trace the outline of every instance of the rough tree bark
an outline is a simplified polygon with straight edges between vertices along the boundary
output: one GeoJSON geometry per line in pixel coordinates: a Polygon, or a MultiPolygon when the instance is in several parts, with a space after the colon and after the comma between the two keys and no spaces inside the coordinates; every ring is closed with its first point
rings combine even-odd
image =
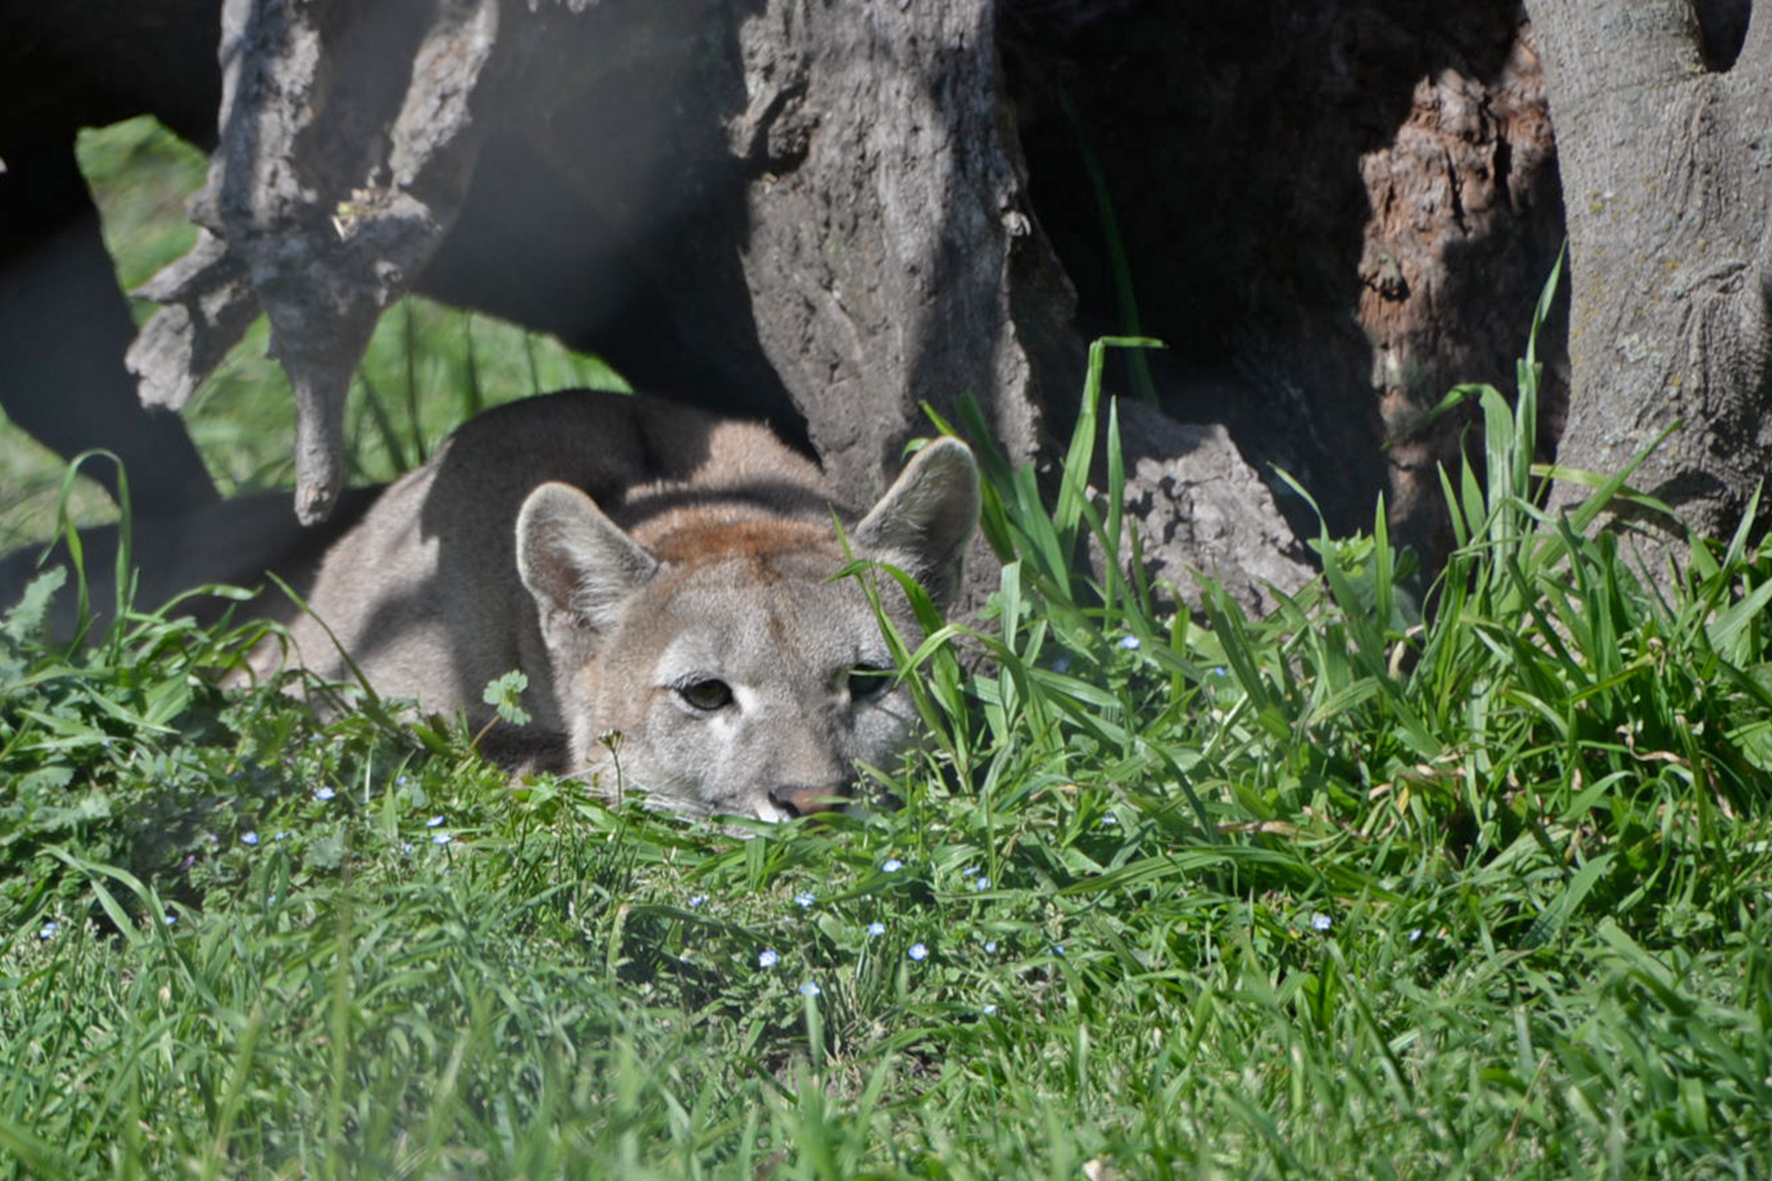
{"type": "MultiPolygon", "coordinates": [[[[1772,434],[1766,412],[1772,396],[1772,325],[1767,308],[1772,292],[1772,6],[1729,2],[1694,6],[1690,1],[1528,0],[1544,49],[1551,112],[1557,127],[1569,228],[1572,305],[1569,347],[1574,397],[1558,453],[1559,464],[1604,473],[1616,472],[1678,419],[1684,425],[1646,461],[1631,483],[1672,506],[1687,524],[1708,535],[1727,535],[1765,475],[1772,434]]],[[[1564,504],[1581,493],[1565,487],[1558,499],[1564,504]]]]}
{"type": "Polygon", "coordinates": [[[343,485],[343,418],[347,388],[381,311],[407,291],[454,220],[483,133],[472,118],[472,106],[493,57],[500,11],[497,0],[356,6],[330,1],[278,4],[228,0],[222,14],[223,89],[219,136],[208,185],[191,210],[204,232],[195,250],[143,291],[168,305],[130,350],[129,365],[142,377],[145,400],[176,410],[262,308],[272,325],[273,348],[291,379],[297,404],[296,512],[307,523],[327,517],[343,485]]]}
{"type": "Polygon", "coordinates": [[[748,189],[744,267],[764,349],[807,419],[811,440],[841,486],[875,493],[896,463],[897,449],[922,420],[916,402],[927,398],[952,419],[960,395],[972,394],[983,403],[1000,445],[1017,461],[1031,460],[1038,446],[1039,410],[1079,375],[1077,347],[1068,327],[1073,300],[1044,238],[1031,221],[1018,145],[1004,116],[992,5],[985,0],[962,0],[937,6],[870,5],[848,10],[806,0],[772,0],[739,28],[747,109],[729,124],[740,156],[762,166],[748,189]]]}
{"type": "MultiPolygon", "coordinates": [[[[1554,150],[1532,30],[1515,0],[1433,6],[1406,0],[1332,0],[1317,4],[1145,5],[1113,21],[1061,32],[1012,53],[1010,77],[1031,169],[1034,205],[1078,290],[1085,335],[1127,327],[1104,249],[1102,218],[1082,160],[1082,144],[1093,150],[1126,247],[1141,329],[1171,345],[1148,360],[1165,412],[1182,423],[1222,422],[1304,536],[1316,534],[1315,515],[1271,478],[1276,465],[1309,488],[1337,533],[1369,527],[1377,495],[1387,492],[1393,532],[1433,558],[1449,543],[1435,465],[1452,457],[1469,415],[1447,415],[1425,429],[1421,420],[1455,382],[1487,381],[1509,390],[1531,310],[1563,239],[1554,150]]],[[[1561,343],[1553,330],[1539,349],[1556,367],[1561,343]]],[[[1117,388],[1132,388],[1121,360],[1117,388]]]]}
{"type": "Polygon", "coordinates": [[[231,0],[223,9],[224,86],[220,141],[196,216],[207,232],[195,251],[144,291],[167,305],[130,354],[149,399],[179,406],[259,305],[270,315],[275,352],[291,376],[298,402],[297,509],[305,521],[324,517],[340,484],[345,387],[381,310],[411,286],[459,214],[483,141],[496,129],[529,139],[581,185],[589,206],[627,244],[646,243],[658,213],[646,197],[675,185],[704,190],[688,250],[663,244],[650,268],[659,285],[682,295],[672,317],[755,318],[753,332],[840,486],[861,500],[877,491],[898,445],[917,427],[920,396],[951,412],[961,392],[986,401],[1000,443],[1021,460],[1036,450],[1038,372],[1066,380],[1076,373],[1064,281],[1025,212],[1022,175],[1001,109],[991,7],[982,0],[917,10],[883,3],[842,11],[797,0],[751,5],[581,3],[532,11],[520,2],[427,0],[376,5],[231,0]],[[598,178],[623,141],[615,124],[634,112],[674,150],[644,149],[674,176],[646,176],[626,190],[598,178]],[[634,55],[696,64],[699,77],[666,97],[603,90],[634,55]],[[736,261],[746,298],[719,310],[698,303],[697,292],[736,261]],[[580,132],[564,137],[554,121],[570,113],[580,132]]]}

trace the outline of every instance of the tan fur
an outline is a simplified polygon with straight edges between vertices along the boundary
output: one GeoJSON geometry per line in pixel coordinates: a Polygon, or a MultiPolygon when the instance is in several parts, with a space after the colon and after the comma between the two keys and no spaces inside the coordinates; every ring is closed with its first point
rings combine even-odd
{"type": "MultiPolygon", "coordinates": [[[[829,489],[817,467],[761,428],[646,399],[578,392],[519,402],[483,415],[454,434],[431,461],[394,484],[326,556],[308,600],[313,614],[291,625],[297,660],[327,677],[346,680],[347,669],[323,622],[383,696],[416,698],[425,709],[486,719],[485,684],[514,668],[529,675],[527,706],[539,731],[563,734],[570,769],[605,792],[638,786],[675,808],[777,819],[822,807],[849,792],[855,762],[884,763],[911,738],[913,717],[904,693],[866,670],[891,667],[889,652],[856,580],[830,578],[847,561],[831,522],[829,489]]],[[[976,468],[965,446],[948,439],[925,448],[865,520],[843,516],[855,554],[891,562],[922,580],[940,605],[950,600],[979,507],[976,468]]],[[[918,635],[894,583],[881,581],[890,612],[913,644],[918,635]]],[[[261,672],[278,658],[268,646],[258,657],[261,672]]]]}

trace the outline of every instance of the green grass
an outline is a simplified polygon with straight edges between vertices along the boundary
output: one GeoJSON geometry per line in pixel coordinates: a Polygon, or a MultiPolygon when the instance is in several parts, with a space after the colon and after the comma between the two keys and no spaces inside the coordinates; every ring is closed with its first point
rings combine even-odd
{"type": "Polygon", "coordinates": [[[847,1178],[1156,1177],[1760,1177],[1772,1173],[1772,641],[1772,551],[1741,536],[1693,545],[1686,573],[1656,585],[1637,578],[1612,543],[1542,514],[1533,464],[1537,372],[1528,353],[1516,398],[1465,389],[1486,422],[1480,451],[1445,483],[1460,548],[1421,597],[1376,512],[1372,536],[1318,539],[1326,576],[1260,619],[1213,591],[1205,624],[1159,612],[1138,576],[1078,574],[1086,534],[1121,553],[1120,521],[1099,516],[1084,484],[1103,427],[1109,504],[1116,503],[1115,414],[1092,382],[1056,495],[989,455],[985,531],[1007,562],[985,619],[940,630],[908,660],[933,739],[888,776],[903,810],[735,836],[722,829],[595,803],[552,779],[510,790],[451,728],[362,713],[323,727],[297,697],[220,694],[210,677],[253,639],[136,613],[77,654],[42,646],[21,609],[0,645],[0,1176],[847,1178]]]}

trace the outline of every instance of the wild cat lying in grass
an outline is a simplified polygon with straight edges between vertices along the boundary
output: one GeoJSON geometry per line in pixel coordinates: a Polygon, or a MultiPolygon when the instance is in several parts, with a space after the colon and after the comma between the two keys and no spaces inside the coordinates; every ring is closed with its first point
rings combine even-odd
{"type": "MultiPolygon", "coordinates": [[[[580,391],[511,403],[468,422],[426,463],[390,486],[326,554],[307,600],[309,612],[290,621],[288,646],[268,639],[252,657],[261,676],[288,660],[337,681],[359,671],[378,694],[416,699],[424,709],[491,722],[486,686],[512,669],[528,677],[526,704],[548,763],[609,791],[637,787],[674,809],[780,820],[824,808],[850,795],[857,762],[884,764],[912,739],[914,717],[869,596],[855,578],[832,578],[848,560],[831,516],[832,494],[817,467],[762,428],[657,401],[580,391]]],[[[922,449],[872,511],[845,531],[852,553],[907,572],[939,610],[951,601],[979,511],[978,475],[972,453],[959,441],[945,438],[922,449]]],[[[878,600],[900,634],[918,634],[908,596],[887,578],[878,600]]]]}

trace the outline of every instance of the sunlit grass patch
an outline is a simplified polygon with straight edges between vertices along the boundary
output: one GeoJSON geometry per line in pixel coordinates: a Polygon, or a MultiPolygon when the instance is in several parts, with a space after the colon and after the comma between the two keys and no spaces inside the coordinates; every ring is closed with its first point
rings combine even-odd
{"type": "MultiPolygon", "coordinates": [[[[1693,544],[1687,572],[1658,589],[1638,578],[1609,539],[1544,514],[1534,453],[1536,375],[1528,358],[1517,394],[1464,390],[1484,418],[1480,451],[1444,481],[1460,547],[1434,584],[1417,586],[1377,512],[1370,536],[1317,539],[1324,577],[1258,619],[1209,586],[1202,619],[1160,610],[1135,561],[1090,574],[1087,548],[1124,555],[1114,410],[1093,379],[1056,489],[988,454],[985,529],[1004,566],[983,618],[946,625],[926,614],[928,642],[900,654],[932,739],[901,766],[877,769],[903,809],[745,831],[596,801],[575,784],[542,775],[514,784],[474,756],[466,729],[372,702],[323,724],[298,694],[219,692],[213,680],[255,637],[127,610],[78,651],[42,643],[31,606],[0,627],[0,1160],[0,1176],[1055,1177],[1753,1177],[1772,1171],[1772,745],[1769,554],[1751,535],[1693,544]]],[[[357,434],[387,448],[362,470],[422,451],[399,396],[357,434]]]]}

